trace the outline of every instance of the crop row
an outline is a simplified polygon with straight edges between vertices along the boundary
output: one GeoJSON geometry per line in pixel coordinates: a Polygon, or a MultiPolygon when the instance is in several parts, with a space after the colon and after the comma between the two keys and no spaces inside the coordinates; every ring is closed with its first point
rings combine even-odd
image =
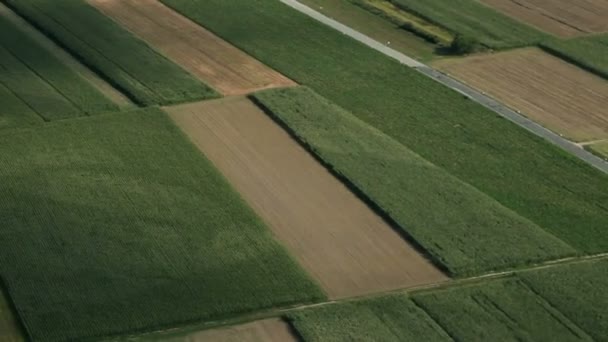
{"type": "Polygon", "coordinates": [[[82,0],[59,0],[50,2],[45,0],[3,0],[11,7],[76,56],[85,64],[101,75],[109,82],[129,96],[133,101],[141,105],[170,104],[199,99],[218,97],[216,92],[158,53],[140,40],[82,0]]]}

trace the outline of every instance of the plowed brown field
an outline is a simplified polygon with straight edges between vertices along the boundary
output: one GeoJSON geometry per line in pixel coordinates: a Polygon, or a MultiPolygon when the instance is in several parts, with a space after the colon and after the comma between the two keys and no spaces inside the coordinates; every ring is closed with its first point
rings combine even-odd
{"type": "Polygon", "coordinates": [[[167,7],[156,0],[89,0],[90,3],[115,20],[163,54],[224,95],[234,95],[245,94],[261,89],[294,85],[294,82],[229,44],[205,29],[167,7]]]}
{"type": "Polygon", "coordinates": [[[182,105],[165,109],[190,138],[219,169],[250,205],[265,221],[273,231],[275,235],[307,271],[316,278],[330,298],[341,298],[444,281],[446,277],[323,167],[279,126],[249,100],[242,97],[182,105]]]}
{"type": "Polygon", "coordinates": [[[444,60],[434,65],[440,69],[462,80],[476,89],[481,90],[548,128],[565,136],[574,141],[581,142],[608,138],[608,83],[603,79],[537,49],[533,48],[461,59],[444,60]]]}
{"type": "Polygon", "coordinates": [[[166,339],[169,342],[295,342],[299,340],[292,334],[289,324],[279,319],[267,319],[245,324],[222,328],[208,330],[191,334],[185,337],[166,339]]]}
{"type": "Polygon", "coordinates": [[[608,31],[608,1],[604,0],[481,0],[482,2],[499,10],[508,15],[547,32],[556,35],[564,37],[571,37],[583,34],[604,32],[608,31]]]}
{"type": "Polygon", "coordinates": [[[7,342],[20,342],[25,341],[22,334],[17,322],[2,291],[0,289],[0,341],[7,342]]]}

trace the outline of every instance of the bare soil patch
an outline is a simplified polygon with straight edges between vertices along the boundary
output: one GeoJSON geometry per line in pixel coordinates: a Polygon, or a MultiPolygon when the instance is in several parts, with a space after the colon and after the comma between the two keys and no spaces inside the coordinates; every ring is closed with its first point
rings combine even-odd
{"type": "Polygon", "coordinates": [[[307,271],[312,274],[331,298],[342,298],[444,281],[446,277],[412,247],[406,241],[323,167],[279,126],[256,106],[246,98],[239,97],[177,106],[166,109],[175,121],[201,150],[219,169],[257,213],[265,220],[276,236],[307,271]]]}
{"type": "Polygon", "coordinates": [[[577,142],[605,139],[608,135],[608,82],[575,66],[535,48],[531,48],[488,55],[483,55],[460,59],[445,60],[434,64],[440,69],[460,79],[475,88],[488,94],[548,128],[577,142]]]}
{"type": "Polygon", "coordinates": [[[286,77],[275,71],[181,15],[156,0],[89,0],[89,2],[122,25],[173,61],[224,95],[240,95],[267,88],[290,86],[296,84],[286,77]]]}
{"type": "Polygon", "coordinates": [[[608,31],[608,1],[604,0],[480,0],[484,3],[514,18],[552,34],[564,37],[571,37],[591,33],[598,33],[608,31]]]}
{"type": "Polygon", "coordinates": [[[263,342],[296,342],[299,340],[292,334],[290,325],[280,319],[266,319],[249,323],[233,326],[207,330],[190,334],[184,337],[169,339],[170,342],[263,342]]]}
{"type": "Polygon", "coordinates": [[[0,341],[7,342],[20,342],[25,341],[23,334],[22,334],[15,317],[7,301],[1,289],[0,291],[0,341]]]}
{"type": "Polygon", "coordinates": [[[8,19],[16,26],[49,52],[85,79],[95,87],[110,100],[122,108],[129,108],[135,106],[126,96],[81,63],[60,47],[3,4],[0,2],[0,15],[8,19]]]}

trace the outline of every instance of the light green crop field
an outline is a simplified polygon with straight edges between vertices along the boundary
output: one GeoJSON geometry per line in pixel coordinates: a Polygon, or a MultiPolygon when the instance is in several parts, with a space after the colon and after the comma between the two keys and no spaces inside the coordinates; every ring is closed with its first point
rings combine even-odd
{"type": "Polygon", "coordinates": [[[54,122],[35,129],[5,130],[0,133],[0,194],[0,215],[3,219],[0,235],[0,274],[31,339],[38,341],[72,340],[157,329],[202,320],[213,320],[264,308],[325,299],[324,295],[276,241],[272,235],[218,172],[183,135],[164,113],[157,109],[54,122]]]}
{"type": "Polygon", "coordinates": [[[522,272],[519,276],[528,286],[543,297],[555,308],[559,310],[580,327],[585,330],[597,341],[608,341],[608,296],[606,292],[608,285],[608,259],[597,261],[591,261],[547,268],[539,271],[522,272]]]}
{"type": "Polygon", "coordinates": [[[58,119],[62,119],[103,112],[118,110],[118,107],[84,79],[55,57],[4,17],[0,15],[0,127],[12,127],[40,123],[43,119],[48,121],[58,119]]]}
{"type": "Polygon", "coordinates": [[[326,163],[336,172],[344,177],[397,223],[400,227],[453,275],[458,276],[470,275],[564,257],[575,253],[574,249],[534,224],[501,205],[493,199],[425,160],[394,140],[306,88],[301,87],[266,91],[255,94],[254,98],[326,163]]]}
{"type": "Polygon", "coordinates": [[[393,341],[397,342],[414,341],[452,341],[445,331],[424,312],[405,296],[392,296],[370,300],[350,303],[329,305],[314,309],[297,311],[289,315],[288,319],[304,341],[330,341],[334,342],[347,341],[393,341]]]}
{"type": "Polygon", "coordinates": [[[591,150],[593,152],[605,158],[608,158],[608,141],[604,141],[604,142],[597,143],[590,145],[586,147],[591,150]]]}
{"type": "Polygon", "coordinates": [[[135,102],[142,105],[171,104],[194,100],[218,97],[216,92],[193,77],[184,70],[155,51],[143,42],[82,0],[3,0],[12,8],[76,56],[85,64],[97,72],[113,85],[127,95],[135,102]]]}
{"type": "Polygon", "coordinates": [[[193,0],[187,2],[176,0],[163,1],[253,56],[301,84],[305,85],[391,137],[434,164],[489,195],[506,207],[529,219],[559,238],[582,252],[596,253],[608,250],[608,235],[604,232],[608,224],[608,208],[603,204],[608,202],[608,176],[534,135],[423,75],[276,1],[256,0],[193,0]],[[298,42],[298,49],[285,49],[294,42],[298,42]]]}
{"type": "Polygon", "coordinates": [[[510,279],[488,282],[472,286],[460,287],[426,293],[412,296],[413,300],[423,309],[456,340],[463,341],[594,341],[591,337],[545,300],[516,280],[510,279]]]}
{"type": "Polygon", "coordinates": [[[443,0],[391,0],[392,3],[453,32],[473,39],[487,47],[497,49],[511,48],[537,44],[548,36],[530,26],[526,25],[498,12],[493,9],[474,0],[451,0],[447,2],[443,0]]]}
{"type": "Polygon", "coordinates": [[[595,35],[567,40],[548,40],[541,45],[542,48],[562,58],[587,70],[608,79],[608,46],[608,33],[601,35],[595,35]]]}

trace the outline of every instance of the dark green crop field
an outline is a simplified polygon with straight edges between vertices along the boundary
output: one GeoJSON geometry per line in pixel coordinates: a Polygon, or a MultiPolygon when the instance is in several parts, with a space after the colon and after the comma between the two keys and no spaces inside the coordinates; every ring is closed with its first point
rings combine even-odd
{"type": "Polygon", "coordinates": [[[214,168],[159,109],[149,109],[136,112],[107,115],[49,123],[41,128],[0,131],[0,215],[2,222],[0,233],[0,275],[30,338],[37,341],[78,340],[82,338],[157,329],[199,320],[211,320],[264,308],[323,299],[324,295],[275,240],[272,235],[214,168]]]}
{"type": "Polygon", "coordinates": [[[255,94],[254,98],[326,163],[335,171],[346,178],[397,223],[410,236],[430,254],[435,261],[443,265],[452,275],[459,276],[471,275],[553,259],[575,254],[574,249],[534,224],[501,205],[493,199],[425,160],[394,140],[306,88],[301,87],[266,91],[255,94]]]}
{"type": "Polygon", "coordinates": [[[0,127],[12,127],[31,124],[40,123],[42,118],[48,121],[58,119],[62,119],[103,112],[118,110],[118,107],[84,79],[29,37],[4,17],[0,16],[0,127]]]}
{"type": "Polygon", "coordinates": [[[529,287],[542,296],[555,308],[559,310],[580,327],[584,329],[597,341],[608,341],[608,297],[607,293],[608,285],[608,259],[597,261],[590,261],[549,268],[539,271],[521,272],[520,277],[529,287]]]}
{"type": "Polygon", "coordinates": [[[589,71],[608,79],[608,34],[604,34],[565,40],[550,40],[542,44],[541,47],[550,52],[589,71]]]}
{"type": "Polygon", "coordinates": [[[587,253],[608,252],[608,206],[608,176],[455,92],[278,2],[265,0],[194,0],[186,2],[177,0],[162,0],[167,4],[175,8],[225,39],[294,80],[309,87],[321,95],[388,135],[427,160],[489,195],[505,206],[527,218],[577,249],[587,253]],[[296,41],[298,48],[287,48],[296,41]]]}
{"type": "Polygon", "coordinates": [[[193,77],[184,70],[155,51],[143,42],[102,14],[83,0],[2,0],[80,59],[85,64],[100,74],[109,82],[129,96],[133,101],[141,105],[170,104],[192,100],[213,98],[219,96],[216,92],[193,77]]]}
{"type": "Polygon", "coordinates": [[[423,341],[452,341],[448,334],[423,311],[405,296],[392,296],[383,298],[351,303],[329,305],[314,309],[297,311],[287,317],[304,341],[384,341],[388,342],[423,341]]]}

